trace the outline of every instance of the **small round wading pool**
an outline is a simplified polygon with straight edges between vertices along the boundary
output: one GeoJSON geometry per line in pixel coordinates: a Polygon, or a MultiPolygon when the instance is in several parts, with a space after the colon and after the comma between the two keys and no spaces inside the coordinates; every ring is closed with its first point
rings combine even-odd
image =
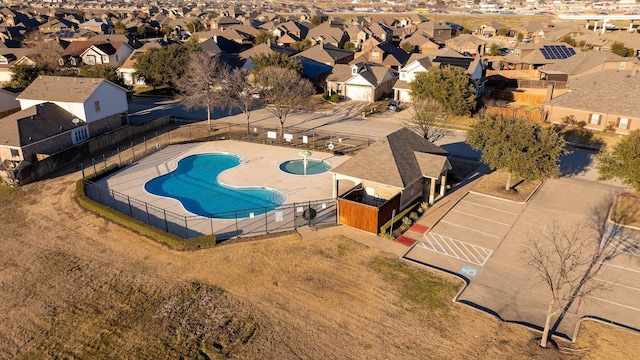
{"type": "Polygon", "coordinates": [[[293,160],[288,160],[280,163],[279,167],[282,171],[290,174],[299,175],[314,175],[326,172],[332,168],[332,167],[329,163],[322,160],[310,159],[306,159],[306,170],[305,167],[305,159],[295,159],[293,160]]]}

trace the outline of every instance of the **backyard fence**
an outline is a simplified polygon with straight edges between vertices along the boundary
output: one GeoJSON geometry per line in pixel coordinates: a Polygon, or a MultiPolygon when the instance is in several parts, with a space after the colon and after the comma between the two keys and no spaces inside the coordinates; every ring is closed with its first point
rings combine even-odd
{"type": "Polygon", "coordinates": [[[223,241],[234,237],[292,230],[302,227],[337,223],[337,204],[336,199],[317,200],[283,205],[275,207],[267,207],[246,209],[210,214],[206,216],[187,216],[174,213],[148,203],[103,187],[85,179],[83,180],[84,190],[87,197],[103,205],[150,225],[185,239],[212,234],[216,234],[216,241],[223,241]]]}

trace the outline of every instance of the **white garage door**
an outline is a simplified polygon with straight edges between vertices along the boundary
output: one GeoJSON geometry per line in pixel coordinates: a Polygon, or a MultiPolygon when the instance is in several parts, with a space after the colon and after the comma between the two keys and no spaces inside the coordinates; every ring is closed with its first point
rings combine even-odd
{"type": "Polygon", "coordinates": [[[398,93],[398,100],[400,100],[400,102],[411,102],[411,100],[410,91],[404,90],[399,90],[398,93]]]}
{"type": "Polygon", "coordinates": [[[372,89],[368,87],[356,86],[348,86],[346,89],[346,98],[351,100],[368,101],[372,101],[371,97],[372,89]]]}

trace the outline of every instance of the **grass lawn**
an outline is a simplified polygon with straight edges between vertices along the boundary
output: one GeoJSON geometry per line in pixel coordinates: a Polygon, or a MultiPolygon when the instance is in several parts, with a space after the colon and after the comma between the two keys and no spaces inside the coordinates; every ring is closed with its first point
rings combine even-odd
{"type": "Polygon", "coordinates": [[[487,195],[493,196],[518,202],[524,202],[535,190],[539,185],[541,181],[524,181],[513,174],[511,180],[512,188],[506,191],[505,187],[509,174],[505,171],[498,170],[490,174],[484,175],[476,185],[472,189],[472,191],[487,195]]]}

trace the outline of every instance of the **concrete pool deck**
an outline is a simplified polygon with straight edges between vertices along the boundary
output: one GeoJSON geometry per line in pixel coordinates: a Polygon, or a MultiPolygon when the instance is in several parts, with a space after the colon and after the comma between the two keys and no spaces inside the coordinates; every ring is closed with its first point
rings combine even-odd
{"type": "MultiPolygon", "coordinates": [[[[218,178],[222,183],[232,186],[259,186],[272,188],[280,191],[286,195],[285,204],[332,198],[332,176],[330,172],[314,175],[302,176],[285,173],[279,169],[279,164],[283,161],[302,158],[299,154],[302,149],[281,147],[230,140],[192,144],[171,145],[95,183],[100,186],[179,215],[190,216],[196,215],[185,210],[181,203],[174,199],[157,196],[149,193],[144,188],[145,183],[154,178],[168,173],[176,169],[178,161],[190,155],[216,152],[231,153],[242,157],[242,164],[220,174],[218,178]]],[[[309,158],[326,161],[335,167],[349,159],[349,156],[313,151],[309,158]]]]}

